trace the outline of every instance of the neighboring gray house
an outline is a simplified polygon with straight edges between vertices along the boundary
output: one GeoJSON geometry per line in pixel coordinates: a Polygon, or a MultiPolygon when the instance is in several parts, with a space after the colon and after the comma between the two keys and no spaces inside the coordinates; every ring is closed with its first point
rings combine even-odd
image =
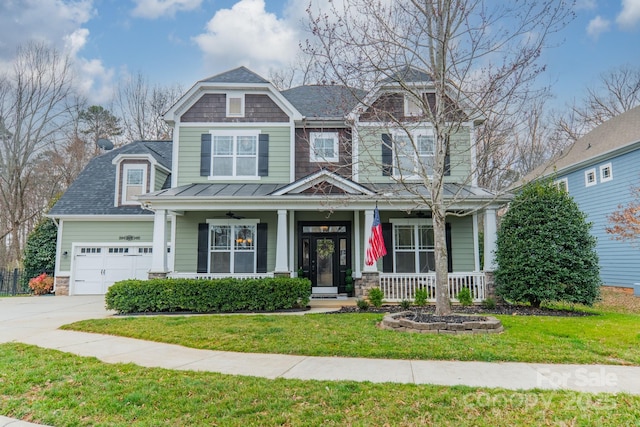
{"type": "Polygon", "coordinates": [[[559,157],[528,175],[524,181],[552,176],[556,184],[569,192],[583,212],[587,213],[587,220],[593,223],[592,233],[597,239],[597,251],[600,259],[601,277],[605,285],[625,287],[632,287],[634,283],[640,282],[640,248],[627,242],[615,240],[604,229],[609,226],[608,216],[631,200],[631,189],[640,185],[640,107],[636,107],[602,124],[578,140],[559,157]]]}
{"type": "MultiPolygon", "coordinates": [[[[415,168],[429,166],[434,150],[433,130],[414,101],[404,94],[400,83],[387,79],[368,94],[369,106],[358,105],[355,95],[363,92],[336,85],[311,85],[279,92],[270,82],[242,67],[197,82],[163,117],[174,129],[172,142],[135,142],[94,159],[49,213],[59,224],[56,282],[56,294],[102,294],[114,281],[130,277],[216,277],[305,276],[311,280],[314,295],[331,296],[347,292],[345,276],[351,272],[356,281],[356,294],[364,284],[381,286],[388,300],[412,299],[416,287],[432,285],[435,277],[433,231],[430,211],[416,202],[405,186],[421,184],[415,168]],[[377,204],[388,254],[371,267],[363,262],[377,204]],[[404,148],[410,139],[419,142],[420,155],[412,155],[404,148]],[[407,136],[392,120],[409,122],[414,130],[407,136]],[[384,122],[377,113],[394,119],[384,122]]],[[[448,218],[447,231],[451,292],[454,297],[461,285],[472,287],[476,301],[485,298],[485,275],[480,265],[477,214],[485,212],[485,258],[490,266],[495,239],[495,210],[506,201],[476,185],[474,133],[478,120],[461,116],[467,120],[452,137],[444,194],[456,213],[448,218]]],[[[425,100],[433,96],[433,86],[425,74],[412,72],[412,84],[424,90],[425,100]]]]}

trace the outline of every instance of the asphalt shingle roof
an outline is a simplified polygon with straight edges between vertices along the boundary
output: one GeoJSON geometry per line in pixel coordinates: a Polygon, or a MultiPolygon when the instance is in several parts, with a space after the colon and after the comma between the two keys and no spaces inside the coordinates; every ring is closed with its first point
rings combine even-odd
{"type": "Polygon", "coordinates": [[[364,97],[365,92],[361,90],[355,89],[340,85],[306,85],[289,89],[281,92],[282,94],[303,116],[311,118],[343,118],[358,104],[358,98],[364,97]]]}
{"type": "Polygon", "coordinates": [[[269,81],[243,66],[221,73],[202,80],[202,82],[217,83],[269,83],[269,81]]]}
{"type": "Polygon", "coordinates": [[[124,206],[118,207],[114,206],[114,200],[116,176],[116,165],[112,164],[112,160],[119,154],[150,154],[161,165],[171,170],[172,141],[136,141],[103,154],[91,160],[85,168],[53,207],[48,214],[54,217],[64,215],[148,215],[152,213],[137,206],[124,206]]]}

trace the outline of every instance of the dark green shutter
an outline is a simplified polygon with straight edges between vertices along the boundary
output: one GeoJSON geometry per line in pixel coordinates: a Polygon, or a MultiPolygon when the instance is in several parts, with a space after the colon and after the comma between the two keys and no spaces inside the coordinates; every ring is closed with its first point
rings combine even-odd
{"type": "Polygon", "coordinates": [[[382,223],[382,233],[385,244],[385,246],[388,254],[382,257],[383,263],[383,272],[388,273],[393,272],[394,261],[392,233],[393,229],[391,223],[382,223]]]}
{"type": "Polygon", "coordinates": [[[201,142],[200,165],[200,176],[211,176],[211,159],[212,153],[211,134],[201,134],[201,142]]]}
{"type": "Polygon", "coordinates": [[[269,172],[269,134],[259,134],[258,159],[258,176],[268,176],[269,172]]]}
{"type": "Polygon", "coordinates": [[[391,176],[393,171],[393,161],[392,146],[393,142],[390,134],[382,134],[382,176],[391,176]]]}
{"type": "Polygon", "coordinates": [[[267,273],[267,232],[268,228],[266,223],[257,223],[257,235],[256,252],[257,250],[256,271],[258,273],[267,273]]]}
{"type": "Polygon", "coordinates": [[[208,273],[208,267],[209,231],[209,227],[207,223],[198,223],[198,235],[197,258],[197,273],[208,273]]]}
{"type": "Polygon", "coordinates": [[[446,137],[446,149],[445,158],[444,163],[445,161],[444,168],[444,175],[446,176],[450,176],[451,174],[450,159],[450,150],[449,137],[446,137]]]}
{"type": "Polygon", "coordinates": [[[453,268],[452,247],[452,239],[451,224],[446,222],[445,226],[446,236],[445,235],[447,251],[448,267],[448,272],[453,272],[453,268]]]}

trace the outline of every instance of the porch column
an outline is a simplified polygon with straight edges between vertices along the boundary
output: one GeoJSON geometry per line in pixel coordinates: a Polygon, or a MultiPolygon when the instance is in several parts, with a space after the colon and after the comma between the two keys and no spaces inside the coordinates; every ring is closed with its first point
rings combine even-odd
{"type": "Polygon", "coordinates": [[[152,263],[150,271],[150,275],[166,274],[168,272],[167,263],[167,244],[166,229],[167,211],[164,209],[156,209],[154,219],[153,238],[152,263]]]}
{"type": "MultiPolygon", "coordinates": [[[[362,253],[365,254],[366,259],[366,248],[368,247],[369,241],[371,234],[371,230],[373,222],[374,210],[365,210],[364,233],[364,242],[363,249],[362,253]]],[[[372,264],[374,265],[369,266],[364,263],[362,272],[365,273],[376,272],[378,271],[377,267],[377,263],[372,264]]]]}
{"type": "Polygon", "coordinates": [[[496,209],[486,209],[484,213],[484,271],[495,271],[497,266],[495,262],[495,255],[497,235],[496,214],[496,209]]]}
{"type": "Polygon", "coordinates": [[[288,273],[289,271],[287,256],[288,256],[287,221],[287,210],[277,210],[278,217],[276,247],[276,256],[275,273],[288,273]]]}

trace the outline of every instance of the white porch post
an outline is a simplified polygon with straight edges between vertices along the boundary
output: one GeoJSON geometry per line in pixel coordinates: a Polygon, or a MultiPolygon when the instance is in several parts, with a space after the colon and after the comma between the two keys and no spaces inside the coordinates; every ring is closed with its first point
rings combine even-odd
{"type": "Polygon", "coordinates": [[[484,271],[494,272],[496,268],[495,257],[494,253],[496,249],[497,232],[496,215],[495,209],[486,209],[484,213],[484,271]]]}
{"type": "Polygon", "coordinates": [[[276,246],[277,244],[276,253],[276,258],[275,273],[288,273],[289,271],[287,256],[288,256],[287,221],[287,210],[277,210],[278,217],[277,234],[276,246]]]}
{"type": "Polygon", "coordinates": [[[154,217],[153,239],[152,262],[150,273],[160,274],[164,274],[168,272],[167,263],[167,242],[166,231],[167,211],[164,209],[156,209],[154,217]]]}
{"type": "MultiPolygon", "coordinates": [[[[366,249],[369,243],[369,239],[371,235],[371,230],[373,222],[374,210],[365,210],[364,233],[364,241],[363,252],[366,260],[366,249]]],[[[369,266],[364,263],[363,270],[361,270],[365,273],[370,272],[376,272],[378,271],[377,267],[377,263],[372,264],[374,265],[369,266]]]]}

